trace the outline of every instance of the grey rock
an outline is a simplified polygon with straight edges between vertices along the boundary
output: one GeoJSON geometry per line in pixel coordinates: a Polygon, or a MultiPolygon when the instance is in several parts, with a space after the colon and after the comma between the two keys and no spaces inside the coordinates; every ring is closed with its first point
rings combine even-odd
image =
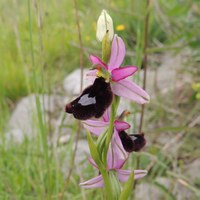
{"type": "MultiPolygon", "coordinates": [[[[75,158],[74,165],[74,170],[76,171],[79,166],[80,168],[80,164],[83,167],[88,167],[86,166],[90,163],[87,161],[88,155],[89,157],[90,153],[87,141],[83,139],[82,139],[78,141],[78,144],[75,158]],[[83,162],[84,164],[81,163],[83,162]]],[[[66,145],[70,145],[68,144],[63,145],[65,146],[61,146],[57,148],[57,154],[58,160],[62,159],[63,157],[65,158],[62,162],[62,170],[64,175],[66,175],[67,174],[71,164],[71,157],[70,152],[72,151],[66,151],[66,145]]],[[[68,142],[69,140],[68,136],[67,135],[66,138],[63,140],[67,139],[68,142]]]]}
{"type": "Polygon", "coordinates": [[[177,181],[175,185],[174,184],[173,193],[177,200],[196,200],[197,198],[195,194],[185,186],[179,182],[177,181]]]}
{"type": "Polygon", "coordinates": [[[5,136],[6,134],[6,143],[11,142],[18,143],[22,143],[24,138],[24,134],[22,130],[20,129],[13,129],[9,130],[8,132],[6,132],[5,136]]]}
{"type": "Polygon", "coordinates": [[[198,159],[197,159],[191,163],[186,166],[185,172],[188,177],[191,181],[198,181],[196,180],[200,181],[200,172],[199,174],[200,170],[200,158],[198,159]]]}
{"type": "Polygon", "coordinates": [[[72,129],[75,125],[75,121],[76,121],[72,114],[68,114],[63,111],[60,116],[56,119],[54,119],[53,127],[54,127],[53,137],[53,141],[52,142],[56,145],[58,141],[60,144],[64,144],[68,142],[70,138],[70,135],[72,131],[72,129]]]}
{"type": "MultiPolygon", "coordinates": [[[[22,141],[23,136],[28,137],[28,138],[34,136],[36,132],[38,125],[37,109],[36,104],[35,95],[33,94],[28,96],[21,99],[14,110],[8,123],[7,130],[8,128],[8,134],[7,139],[11,138],[15,141],[19,141],[18,142],[22,141]]],[[[50,114],[54,114],[62,107],[64,107],[64,103],[63,98],[59,96],[49,95],[39,95],[39,100],[41,108],[41,111],[43,119],[48,121],[49,117],[50,114]]]]}
{"type": "MultiPolygon", "coordinates": [[[[166,53],[158,58],[161,64],[156,66],[152,70],[152,66],[149,67],[147,71],[146,90],[150,95],[152,98],[155,94],[156,90],[160,91],[163,94],[165,94],[176,87],[178,87],[184,83],[191,83],[192,81],[192,77],[187,73],[188,74],[180,73],[180,71],[185,61],[184,57],[187,57],[188,53],[187,51],[183,51],[178,54],[180,55],[175,55],[175,56],[170,53],[166,53]],[[155,81],[157,82],[156,86],[158,87],[156,89],[155,87],[155,81]]],[[[140,80],[143,80],[143,73],[141,74],[140,75],[140,80]]]]}
{"type": "MultiPolygon", "coordinates": [[[[160,200],[165,199],[164,196],[163,192],[157,187],[153,184],[142,182],[142,183],[137,185],[135,195],[135,199],[140,200],[160,200]]],[[[169,187],[170,183],[170,180],[166,178],[160,177],[159,177],[155,180],[159,183],[165,186],[165,187],[169,187]]]]}
{"type": "MultiPolygon", "coordinates": [[[[64,90],[66,91],[67,95],[72,96],[76,96],[80,94],[81,75],[81,70],[79,69],[77,69],[75,70],[64,79],[63,84],[64,90]]],[[[89,70],[88,69],[84,69],[83,74],[84,75],[83,78],[83,88],[85,88],[90,85],[92,84],[92,80],[91,82],[86,76],[86,74],[89,70]]]]}
{"type": "Polygon", "coordinates": [[[152,183],[148,183],[142,182],[142,183],[137,185],[135,195],[135,199],[140,200],[144,200],[142,199],[149,200],[156,200],[171,199],[169,198],[170,196],[168,195],[173,195],[177,200],[196,200],[196,197],[194,193],[182,184],[179,182],[172,179],[169,179],[165,177],[157,177],[155,180],[155,181],[167,190],[170,191],[171,194],[170,193],[163,190],[154,184],[152,183]]]}
{"type": "Polygon", "coordinates": [[[76,158],[75,160],[76,164],[78,164],[83,161],[86,160],[90,153],[88,144],[87,140],[82,140],[84,139],[80,140],[79,139],[78,145],[76,158]]]}

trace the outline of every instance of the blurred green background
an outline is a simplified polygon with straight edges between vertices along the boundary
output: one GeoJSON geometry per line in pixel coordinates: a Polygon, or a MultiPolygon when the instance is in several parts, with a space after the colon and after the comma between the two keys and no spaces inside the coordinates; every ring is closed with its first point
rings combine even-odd
{"type": "MultiPolygon", "coordinates": [[[[33,140],[26,140],[20,144],[9,144],[5,143],[7,124],[12,113],[21,98],[33,93],[66,95],[62,88],[63,79],[71,72],[79,67],[79,44],[75,13],[74,1],[66,0],[0,0],[0,128],[1,133],[0,160],[0,199],[102,199],[101,190],[84,190],[79,187],[80,174],[73,170],[69,183],[66,184],[67,171],[63,176],[62,167],[64,158],[73,155],[73,145],[76,135],[77,123],[73,124],[73,133],[68,144],[63,147],[59,162],[54,154],[54,149],[50,144],[48,147],[46,139],[50,135],[42,121],[42,114],[39,103],[37,105],[38,117],[41,121],[38,126],[38,132],[42,133],[39,137],[33,140]]],[[[135,154],[129,162],[129,166],[149,169],[149,175],[138,183],[144,184],[144,191],[148,189],[153,193],[160,193],[159,199],[199,200],[200,196],[200,180],[199,175],[192,177],[186,173],[186,169],[192,168],[192,163],[197,162],[195,174],[200,170],[199,132],[200,90],[200,0],[150,0],[150,11],[148,41],[148,69],[157,72],[162,65],[163,57],[172,63],[169,69],[176,67],[175,57],[183,65],[176,70],[177,80],[181,77],[189,77],[189,81],[184,81],[164,92],[157,89],[162,83],[162,78],[148,80],[154,83],[154,95],[145,112],[145,120],[144,129],[150,144],[143,152],[135,154]],[[175,186],[179,188],[175,193],[173,189],[175,186]],[[164,182],[158,180],[161,176],[164,182]],[[179,193],[184,193],[181,197],[179,193]]],[[[115,32],[122,37],[126,44],[127,52],[125,64],[133,64],[141,68],[143,57],[144,35],[144,24],[146,12],[146,1],[136,0],[124,0],[93,1],[76,0],[80,21],[81,33],[84,50],[84,68],[91,68],[88,57],[92,52],[100,56],[101,46],[96,39],[96,21],[102,9],[106,9],[112,17],[114,22],[115,32]]],[[[97,172],[89,165],[80,170],[84,181],[90,178],[97,172]]],[[[131,199],[141,199],[136,195],[138,182],[134,194],[131,199]]],[[[143,199],[155,199],[155,196],[143,196],[143,199]]],[[[134,112],[139,113],[140,106],[134,112]]],[[[167,77],[169,70],[165,68],[167,77]]],[[[137,82],[141,78],[137,77],[137,82]]]]}

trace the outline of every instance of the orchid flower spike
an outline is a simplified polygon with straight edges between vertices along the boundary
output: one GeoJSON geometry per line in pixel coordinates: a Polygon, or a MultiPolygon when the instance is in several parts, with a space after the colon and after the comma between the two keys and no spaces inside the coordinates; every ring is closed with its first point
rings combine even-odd
{"type": "Polygon", "coordinates": [[[122,39],[115,34],[114,39],[113,37],[111,52],[110,60],[107,66],[100,58],[94,55],[90,55],[90,59],[93,65],[96,66],[96,69],[92,70],[87,74],[88,76],[97,77],[104,77],[108,83],[109,82],[110,82],[112,91],[115,95],[120,96],[138,103],[141,104],[148,103],[150,99],[149,95],[140,87],[137,85],[132,81],[127,79],[130,75],[131,76],[138,70],[136,66],[130,66],[120,67],[124,59],[126,50],[125,49],[125,45],[122,39]]]}
{"type": "Polygon", "coordinates": [[[107,31],[108,33],[109,42],[110,41],[112,41],[114,35],[113,24],[112,18],[110,16],[107,12],[106,10],[102,10],[101,14],[98,19],[97,23],[97,27],[96,36],[98,41],[102,41],[106,33],[107,31]]]}

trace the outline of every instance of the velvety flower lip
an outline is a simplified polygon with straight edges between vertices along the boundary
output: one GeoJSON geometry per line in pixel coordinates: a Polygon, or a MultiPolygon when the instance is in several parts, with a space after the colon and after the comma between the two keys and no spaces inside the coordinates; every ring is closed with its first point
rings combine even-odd
{"type": "Polygon", "coordinates": [[[100,58],[94,55],[90,55],[90,60],[95,67],[96,65],[96,69],[89,72],[87,76],[95,76],[99,77],[101,76],[105,76],[106,80],[110,80],[111,86],[112,91],[115,95],[123,97],[136,102],[140,104],[148,103],[150,100],[150,96],[141,87],[137,85],[132,81],[128,80],[127,77],[131,76],[138,70],[136,66],[130,66],[120,67],[123,61],[126,52],[125,45],[122,39],[116,35],[115,35],[113,39],[112,44],[110,60],[107,66],[100,58]],[[109,78],[106,77],[109,76],[109,78]]]}
{"type": "Polygon", "coordinates": [[[70,114],[73,114],[75,118],[81,120],[85,120],[89,119],[93,117],[98,118],[102,116],[105,111],[110,105],[112,101],[113,97],[113,94],[111,90],[110,83],[106,83],[105,79],[101,77],[97,78],[96,78],[93,84],[85,89],[80,96],[65,106],[65,111],[70,114]]]}
{"type": "Polygon", "coordinates": [[[123,145],[123,148],[128,152],[139,151],[145,146],[146,142],[145,137],[144,139],[144,134],[133,134],[129,135],[124,131],[120,131],[119,134],[119,136],[123,145]]]}

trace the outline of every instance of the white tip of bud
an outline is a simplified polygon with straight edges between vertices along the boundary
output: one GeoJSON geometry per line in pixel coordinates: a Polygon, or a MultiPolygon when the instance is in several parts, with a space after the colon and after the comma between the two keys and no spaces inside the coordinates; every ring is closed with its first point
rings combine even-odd
{"type": "Polygon", "coordinates": [[[112,19],[108,13],[107,14],[106,10],[102,10],[101,14],[98,19],[97,22],[97,29],[96,34],[97,40],[102,41],[107,31],[108,31],[109,35],[109,40],[112,41],[114,34],[113,23],[112,19]]]}

